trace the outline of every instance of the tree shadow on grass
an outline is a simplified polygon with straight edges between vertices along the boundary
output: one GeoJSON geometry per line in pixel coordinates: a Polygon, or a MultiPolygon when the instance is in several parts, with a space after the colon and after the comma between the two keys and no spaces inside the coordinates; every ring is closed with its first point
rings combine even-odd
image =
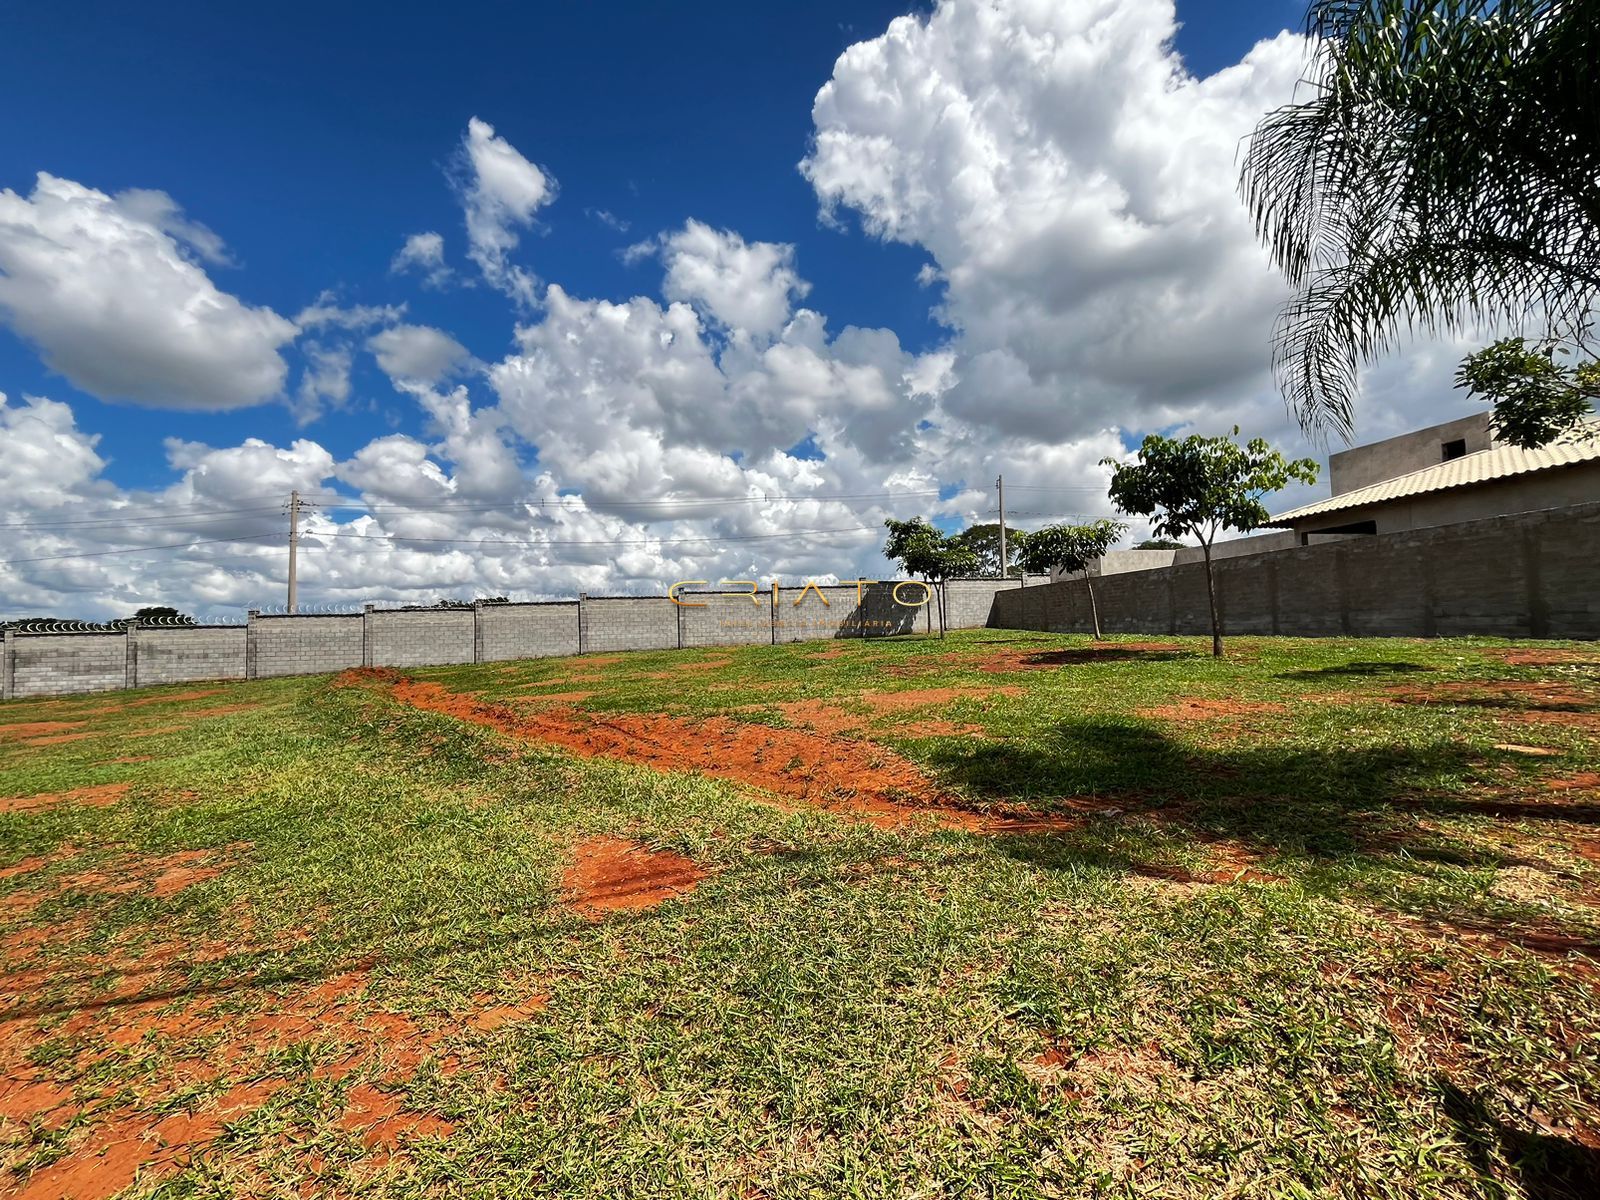
{"type": "Polygon", "coordinates": [[[1505,694],[1494,696],[1478,696],[1411,694],[1402,693],[1391,697],[1395,703],[1421,707],[1434,706],[1474,708],[1512,712],[1586,713],[1600,711],[1600,705],[1586,701],[1521,694],[1505,694]]]}
{"type": "Polygon", "coordinates": [[[1498,1149],[1509,1161],[1525,1194],[1532,1200],[1577,1200],[1600,1195],[1600,1151],[1568,1138],[1520,1130],[1496,1118],[1480,1095],[1470,1094],[1445,1078],[1438,1081],[1445,1113],[1456,1126],[1475,1166],[1485,1177],[1493,1177],[1492,1151],[1498,1149]]]}
{"type": "Polygon", "coordinates": [[[1341,677],[1368,677],[1438,671],[1438,667],[1406,661],[1354,661],[1347,663],[1318,668],[1310,668],[1281,672],[1278,678],[1318,680],[1341,677]]]}
{"type": "MultiPolygon", "coordinates": [[[[1174,838],[1167,846],[1115,841],[1104,829],[1093,828],[1060,851],[1093,856],[1141,874],[1159,873],[1163,861],[1222,842],[1252,860],[1277,855],[1270,869],[1296,871],[1308,886],[1363,895],[1370,901],[1469,930],[1553,950],[1600,951],[1592,930],[1577,926],[1562,932],[1558,917],[1529,910],[1519,922],[1475,910],[1463,897],[1481,895],[1482,871],[1549,865],[1454,832],[1448,819],[1456,816],[1549,821],[1576,837],[1592,839],[1600,828],[1600,806],[1570,794],[1528,792],[1495,798],[1462,790],[1462,783],[1483,772],[1484,755],[1452,740],[1362,748],[1218,743],[1199,748],[1176,741],[1150,723],[1106,717],[1075,717],[1061,721],[1047,738],[1033,744],[949,741],[931,747],[927,760],[940,776],[977,800],[1048,809],[1062,798],[1091,796],[1111,802],[1174,838]]],[[[1005,851],[1042,866],[1055,851],[1014,838],[1005,851]]]]}
{"type": "Polygon", "coordinates": [[[1136,647],[1113,645],[1105,645],[1047,651],[1025,656],[1021,661],[1023,665],[1033,667],[1061,666],[1124,661],[1161,662],[1198,658],[1197,652],[1177,647],[1136,647]]]}

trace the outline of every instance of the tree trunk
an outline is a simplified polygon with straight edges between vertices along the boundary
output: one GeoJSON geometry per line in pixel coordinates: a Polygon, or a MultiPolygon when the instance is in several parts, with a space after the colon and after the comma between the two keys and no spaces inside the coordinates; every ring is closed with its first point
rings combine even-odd
{"type": "Polygon", "coordinates": [[[1217,604],[1210,543],[1202,541],[1213,643],[1212,653],[1214,657],[1220,658],[1224,655],[1221,624],[1217,604]]]}
{"type": "Polygon", "coordinates": [[[1102,640],[1102,636],[1096,600],[1091,576],[1086,569],[1085,574],[1085,581],[1090,605],[1094,637],[1097,642],[1102,640]]]}

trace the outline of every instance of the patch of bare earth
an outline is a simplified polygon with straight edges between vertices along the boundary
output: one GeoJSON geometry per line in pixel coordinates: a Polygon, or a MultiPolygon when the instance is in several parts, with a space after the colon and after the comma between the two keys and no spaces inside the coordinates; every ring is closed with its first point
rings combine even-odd
{"type": "MultiPolygon", "coordinates": [[[[982,699],[990,696],[1019,694],[1022,689],[1007,685],[987,688],[932,688],[885,692],[866,692],[855,698],[875,713],[897,713],[945,705],[959,700],[982,699]]],[[[827,735],[860,732],[867,728],[870,718],[849,711],[834,700],[809,699],[781,703],[776,706],[788,721],[827,735]]],[[[984,736],[986,732],[979,726],[927,719],[918,721],[907,731],[913,735],[947,735],[958,734],[984,736]]]]}
{"type": "Polygon", "coordinates": [[[1575,648],[1543,647],[1530,648],[1522,647],[1493,647],[1480,650],[1484,656],[1496,659],[1509,665],[1522,666],[1569,666],[1575,664],[1600,665],[1600,657],[1596,657],[1593,651],[1575,648]]]}
{"type": "MultiPolygon", "coordinates": [[[[215,850],[203,849],[180,851],[158,856],[139,857],[125,856],[105,865],[68,874],[54,875],[13,892],[5,898],[4,912],[13,917],[30,912],[46,899],[70,892],[84,892],[108,895],[147,895],[160,899],[170,898],[186,888],[215,878],[227,868],[229,856],[248,847],[241,843],[215,850]]],[[[31,874],[51,860],[29,859],[5,871],[8,876],[31,874]]],[[[70,851],[59,857],[71,857],[70,851]]]]}
{"type": "MultiPolygon", "coordinates": [[[[1517,730],[1531,732],[1542,727],[1556,726],[1600,733],[1600,692],[1566,683],[1543,681],[1528,682],[1502,681],[1491,683],[1462,681],[1440,684],[1424,690],[1398,688],[1390,689],[1396,702],[1417,705],[1450,705],[1482,710],[1494,714],[1497,723],[1508,731],[1517,730]]],[[[1508,738],[1508,745],[1520,744],[1508,738]]]]}
{"type": "Polygon", "coordinates": [[[0,741],[21,741],[28,742],[41,737],[62,733],[66,731],[79,729],[86,723],[83,721],[46,720],[42,721],[22,722],[0,725],[0,741]]]}
{"type": "Polygon", "coordinates": [[[403,704],[492,728],[516,737],[558,745],[586,757],[606,757],[644,764],[658,769],[688,771],[748,784],[777,797],[791,799],[889,828],[921,819],[948,827],[980,832],[1011,830],[1019,819],[1041,829],[1046,821],[1074,827],[1082,817],[979,813],[962,807],[908,760],[871,742],[847,740],[791,728],[778,728],[724,718],[691,719],[659,714],[600,715],[556,707],[525,711],[449,691],[437,684],[360,671],[345,673],[335,682],[344,687],[376,682],[403,704]]]}
{"type": "Polygon", "coordinates": [[[205,946],[161,944],[118,966],[126,971],[111,996],[78,1007],[24,1003],[0,1016],[0,1137],[14,1145],[26,1141],[30,1127],[64,1130],[66,1154],[51,1164],[12,1177],[12,1195],[33,1200],[100,1200],[139,1180],[154,1180],[203,1156],[230,1124],[251,1115],[288,1084],[274,1059],[292,1044],[311,1043],[334,1048],[312,1071],[317,1078],[337,1082],[352,1079],[338,1108],[315,1122],[350,1132],[354,1157],[376,1153],[380,1159],[422,1137],[449,1137],[453,1127],[435,1114],[407,1110],[403,1088],[424,1061],[435,1056],[447,1070],[456,1062],[437,1048],[451,1026],[380,1009],[362,1002],[369,971],[362,968],[286,989],[239,985],[214,995],[185,989],[186,966],[208,956],[205,946]],[[142,1054],[145,1046],[162,1051],[134,1097],[100,1081],[96,1065],[142,1054]],[[28,1052],[47,1039],[79,1048],[75,1058],[31,1065],[28,1052]],[[191,1095],[180,1112],[161,1111],[163,1099],[191,1095]]]}
{"type": "Polygon", "coordinates": [[[572,704],[581,702],[594,696],[597,692],[590,690],[577,690],[561,692],[542,692],[537,695],[519,698],[514,703],[525,706],[529,705],[561,703],[572,704]]]}
{"type": "Polygon", "coordinates": [[[1196,721],[1245,715],[1282,713],[1287,711],[1284,705],[1270,702],[1249,702],[1204,698],[1180,698],[1170,704],[1137,709],[1137,715],[1173,722],[1196,721]]]}
{"type": "Polygon", "coordinates": [[[29,811],[69,804],[78,804],[93,807],[107,806],[119,799],[129,790],[130,785],[124,782],[85,787],[59,792],[0,798],[0,813],[29,811]]]}
{"type": "Polygon", "coordinates": [[[577,845],[572,863],[563,874],[562,887],[568,907],[587,917],[598,918],[612,911],[649,909],[692,891],[708,873],[687,857],[665,849],[652,850],[634,841],[611,836],[596,836],[577,845]]]}
{"type": "Polygon", "coordinates": [[[123,707],[139,707],[172,703],[185,703],[222,694],[228,689],[218,687],[191,690],[183,692],[165,693],[127,702],[123,707]]]}
{"type": "MultiPolygon", "coordinates": [[[[230,1124],[247,1118],[293,1082],[304,1056],[285,1056],[292,1046],[312,1048],[312,1078],[342,1086],[322,1098],[317,1113],[284,1114],[313,1133],[330,1128],[349,1133],[341,1158],[376,1166],[420,1139],[451,1136],[449,1121],[409,1106],[406,1087],[426,1062],[448,1073],[460,1064],[443,1043],[463,1029],[483,1033],[537,1016],[547,1001],[514,980],[455,1014],[416,1015],[388,1010],[367,998],[373,962],[300,979],[272,974],[272,967],[307,931],[261,939],[245,913],[227,922],[228,938],[182,939],[132,929],[70,973],[58,955],[32,957],[82,933],[82,920],[35,927],[7,940],[0,976],[0,1108],[0,1193],[32,1200],[101,1200],[136,1182],[154,1182],[203,1156],[228,1154],[247,1195],[250,1164],[216,1145],[230,1124]],[[195,966],[225,959],[242,963],[237,976],[205,987],[193,983],[195,966]],[[63,1153],[55,1161],[34,1166],[29,1148],[55,1139],[63,1153]],[[116,1068],[134,1064],[140,1072],[137,1089],[129,1089],[116,1068]],[[256,978],[251,962],[268,972],[256,978]]],[[[130,872],[159,893],[196,880],[205,868],[193,851],[49,881],[54,890],[91,883],[117,893],[130,872]]],[[[37,871],[54,861],[35,856],[6,869],[10,875],[37,871]]],[[[305,1165],[314,1176],[327,1166],[312,1160],[305,1165]]]]}

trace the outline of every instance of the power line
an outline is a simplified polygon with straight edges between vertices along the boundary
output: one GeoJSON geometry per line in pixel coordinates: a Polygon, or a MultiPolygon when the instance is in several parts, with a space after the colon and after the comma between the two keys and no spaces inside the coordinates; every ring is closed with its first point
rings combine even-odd
{"type": "Polygon", "coordinates": [[[799,536],[870,532],[876,531],[878,526],[856,526],[831,529],[805,529],[766,534],[734,535],[666,539],[649,537],[625,539],[561,539],[539,540],[434,538],[381,534],[305,531],[303,538],[332,538],[337,537],[398,542],[450,545],[479,545],[542,548],[553,546],[597,546],[672,545],[711,542],[718,543],[768,540],[799,536]]]}
{"type": "MultiPolygon", "coordinates": [[[[506,546],[537,549],[567,546],[601,546],[670,545],[711,543],[719,544],[772,540],[796,536],[827,535],[876,531],[877,526],[856,526],[830,529],[806,529],[767,534],[725,535],[692,538],[570,539],[537,540],[428,538],[399,535],[304,531],[301,538],[352,538],[364,540],[442,545],[506,546]]],[[[90,558],[155,551],[182,550],[205,545],[228,543],[240,544],[279,536],[279,531],[269,530],[227,538],[202,539],[186,543],[133,547],[0,560],[0,567],[39,562],[90,558]]]]}
{"type": "MultiPolygon", "coordinates": [[[[283,511],[282,503],[276,505],[226,510],[210,510],[191,514],[181,513],[159,513],[139,518],[138,524],[198,522],[204,523],[244,516],[283,511]]],[[[0,530],[115,525],[126,525],[136,512],[130,508],[113,516],[59,520],[0,523],[0,530]]]]}
{"type": "Polygon", "coordinates": [[[187,543],[147,546],[41,556],[21,559],[0,560],[0,566],[10,566],[28,563],[97,557],[154,551],[182,550],[204,545],[224,543],[242,543],[255,538],[278,537],[278,531],[271,530],[229,538],[204,539],[187,543]]]}
{"type": "Polygon", "coordinates": [[[303,502],[325,508],[349,508],[369,511],[434,512],[507,510],[519,507],[567,509],[569,500],[580,502],[591,511],[612,508],[670,507],[691,508],[722,504],[767,504],[781,502],[827,501],[854,501],[917,498],[940,495],[938,488],[930,490],[855,494],[806,494],[796,495],[769,493],[754,495],[665,498],[619,501],[592,501],[580,495],[487,503],[483,502],[386,503],[374,503],[342,497],[303,496],[303,502]]]}

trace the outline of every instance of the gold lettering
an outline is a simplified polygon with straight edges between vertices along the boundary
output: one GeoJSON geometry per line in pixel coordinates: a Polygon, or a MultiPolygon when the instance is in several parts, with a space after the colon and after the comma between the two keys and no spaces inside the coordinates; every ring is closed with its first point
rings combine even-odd
{"type": "Polygon", "coordinates": [[[676,593],[678,588],[694,584],[709,584],[708,580],[682,580],[673,583],[668,590],[668,597],[673,603],[683,607],[702,607],[706,606],[704,602],[687,602],[679,600],[676,593]]]}
{"type": "Polygon", "coordinates": [[[754,580],[725,580],[719,581],[725,585],[731,584],[748,585],[749,592],[737,592],[732,594],[748,595],[753,605],[759,605],[761,601],[757,599],[758,585],[754,580]]]}
{"type": "Polygon", "coordinates": [[[928,604],[932,597],[932,591],[929,585],[921,581],[900,581],[893,586],[892,595],[895,601],[902,606],[916,608],[928,604]],[[901,598],[900,589],[906,586],[918,586],[924,590],[923,600],[913,603],[901,598]]]}
{"type": "Polygon", "coordinates": [[[793,606],[798,606],[804,598],[805,594],[809,591],[815,591],[824,604],[831,607],[831,603],[814,582],[808,581],[801,590],[800,594],[793,603],[793,606]]]}

